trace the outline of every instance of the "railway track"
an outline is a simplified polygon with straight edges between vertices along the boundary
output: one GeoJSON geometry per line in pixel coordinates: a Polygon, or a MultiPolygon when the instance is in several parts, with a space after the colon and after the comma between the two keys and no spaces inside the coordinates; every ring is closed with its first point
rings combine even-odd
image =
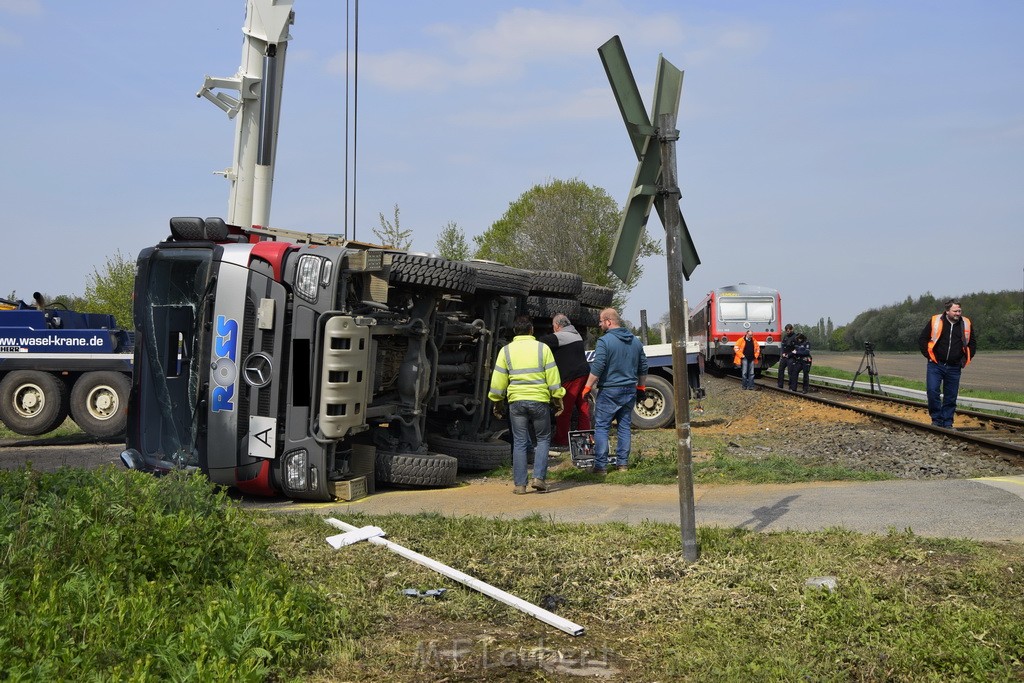
{"type": "Polygon", "coordinates": [[[956,410],[956,429],[941,428],[931,425],[926,405],[920,402],[883,395],[854,392],[826,385],[811,385],[811,393],[805,394],[778,388],[774,379],[761,379],[756,384],[762,389],[783,393],[799,398],[853,411],[883,420],[900,424],[916,430],[925,431],[1015,456],[1024,460],[1024,420],[970,410],[956,410]]]}

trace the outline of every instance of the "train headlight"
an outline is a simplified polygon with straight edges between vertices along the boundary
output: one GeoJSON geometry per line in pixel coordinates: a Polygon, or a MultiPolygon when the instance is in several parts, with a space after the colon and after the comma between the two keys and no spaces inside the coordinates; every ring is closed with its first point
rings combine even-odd
{"type": "Polygon", "coordinates": [[[298,450],[290,453],[285,456],[285,484],[287,489],[297,491],[299,490],[307,490],[308,454],[306,450],[298,450]]]}
{"type": "Polygon", "coordinates": [[[317,302],[318,289],[321,279],[321,273],[323,266],[323,259],[317,255],[305,254],[299,258],[296,270],[295,287],[296,294],[306,301],[313,303],[317,302]]]}
{"type": "Polygon", "coordinates": [[[765,340],[765,342],[769,344],[773,342],[774,340],[773,336],[769,335],[768,335],[765,340]]]}
{"type": "Polygon", "coordinates": [[[720,339],[720,342],[724,344],[728,343],[728,339],[727,335],[722,335],[720,339]]]}

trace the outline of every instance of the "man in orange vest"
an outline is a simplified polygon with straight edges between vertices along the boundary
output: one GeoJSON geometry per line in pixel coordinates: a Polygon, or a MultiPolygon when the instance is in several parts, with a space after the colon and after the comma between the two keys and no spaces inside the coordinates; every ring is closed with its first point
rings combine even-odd
{"type": "Polygon", "coordinates": [[[751,330],[747,330],[742,338],[738,339],[734,347],[734,365],[741,368],[742,389],[755,390],[755,367],[760,357],[760,347],[753,338],[751,330]]]}
{"type": "Polygon", "coordinates": [[[932,316],[919,336],[919,347],[923,355],[928,359],[926,380],[928,407],[933,426],[952,429],[962,368],[966,367],[974,357],[976,348],[976,334],[969,319],[963,316],[960,301],[950,300],[945,303],[945,313],[932,316]]]}

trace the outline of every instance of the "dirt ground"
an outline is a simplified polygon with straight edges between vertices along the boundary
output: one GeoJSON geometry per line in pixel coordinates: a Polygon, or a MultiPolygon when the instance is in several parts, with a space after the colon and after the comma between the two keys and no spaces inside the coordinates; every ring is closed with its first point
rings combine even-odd
{"type": "MultiPolygon", "coordinates": [[[[961,388],[986,391],[1024,392],[1024,351],[1002,351],[986,353],[982,350],[964,371],[961,380],[961,388]]],[[[926,360],[919,354],[875,352],[875,365],[879,374],[899,377],[924,382],[926,370],[926,360]]],[[[814,352],[815,365],[831,367],[850,372],[858,372],[864,357],[864,352],[814,352]]]]}

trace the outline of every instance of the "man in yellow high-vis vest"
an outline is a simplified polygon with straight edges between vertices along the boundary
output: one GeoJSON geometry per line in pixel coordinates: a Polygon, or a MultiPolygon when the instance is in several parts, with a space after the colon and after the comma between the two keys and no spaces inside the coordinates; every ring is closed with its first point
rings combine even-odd
{"type": "Polygon", "coordinates": [[[532,425],[536,441],[532,487],[541,493],[547,490],[546,478],[551,434],[551,407],[553,403],[558,414],[562,409],[562,397],[565,393],[553,355],[548,346],[536,340],[531,319],[527,316],[518,316],[513,325],[514,339],[498,353],[491,379],[488,397],[494,404],[495,415],[501,415],[501,402],[507,400],[509,422],[513,437],[513,462],[514,494],[525,494],[527,490],[527,449],[531,442],[530,429],[532,425]]]}

